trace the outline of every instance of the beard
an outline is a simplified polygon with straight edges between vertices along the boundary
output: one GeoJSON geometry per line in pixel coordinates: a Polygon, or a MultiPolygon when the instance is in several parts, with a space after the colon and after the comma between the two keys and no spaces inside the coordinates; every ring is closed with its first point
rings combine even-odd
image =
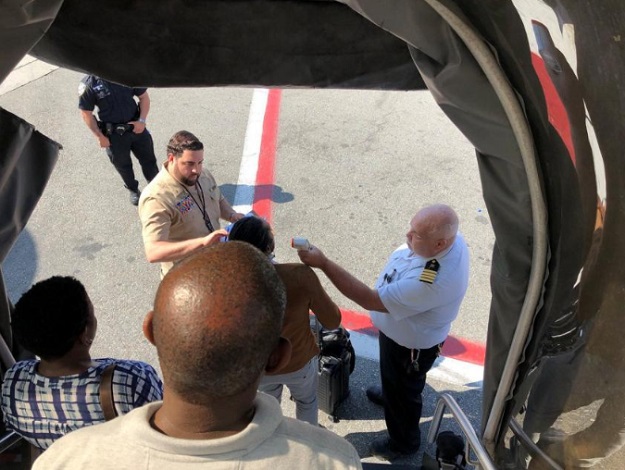
{"type": "Polygon", "coordinates": [[[185,177],[181,176],[180,178],[180,182],[187,186],[194,186],[196,183],[199,177],[199,175],[193,175],[189,177],[185,177]]]}

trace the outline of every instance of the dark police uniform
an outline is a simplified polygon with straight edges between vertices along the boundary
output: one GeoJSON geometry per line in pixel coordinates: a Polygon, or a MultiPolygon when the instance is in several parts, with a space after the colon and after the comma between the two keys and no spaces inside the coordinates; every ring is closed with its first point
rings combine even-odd
{"type": "Polygon", "coordinates": [[[107,136],[110,142],[110,147],[105,150],[109,159],[123,179],[126,188],[133,192],[138,192],[138,182],[135,178],[130,154],[131,150],[140,163],[144,176],[148,182],[154,178],[158,172],[152,137],[146,128],[141,134],[135,134],[128,122],[138,120],[139,116],[139,108],[133,96],[140,96],[146,92],[147,88],[132,88],[112,83],[95,76],[87,75],[81,81],[79,88],[79,109],[92,112],[97,107],[98,125],[103,134],[107,136]]]}

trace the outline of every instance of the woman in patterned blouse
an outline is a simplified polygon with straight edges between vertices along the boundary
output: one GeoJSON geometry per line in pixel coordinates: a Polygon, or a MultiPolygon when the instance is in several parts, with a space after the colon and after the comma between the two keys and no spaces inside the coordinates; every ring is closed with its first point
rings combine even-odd
{"type": "Polygon", "coordinates": [[[55,440],[72,430],[106,421],[99,396],[102,372],[111,364],[115,363],[112,379],[112,396],[116,414],[122,414],[142,405],[162,398],[162,383],[153,367],[143,362],[108,358],[92,359],[89,353],[98,328],[93,306],[83,285],[76,278],[55,276],[36,284],[19,299],[12,317],[12,327],[17,342],[26,349],[39,356],[41,360],[28,360],[17,362],[5,373],[1,395],[1,407],[6,427],[15,431],[36,447],[46,449],[55,440]]]}

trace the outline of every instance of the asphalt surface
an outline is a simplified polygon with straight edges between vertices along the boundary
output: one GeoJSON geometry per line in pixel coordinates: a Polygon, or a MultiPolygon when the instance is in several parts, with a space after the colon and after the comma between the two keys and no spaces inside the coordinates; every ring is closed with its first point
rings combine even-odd
{"type": "MultiPolygon", "coordinates": [[[[366,283],[372,285],[391,251],[403,242],[410,218],[421,205],[443,201],[456,209],[461,220],[461,229],[470,247],[472,264],[469,290],[451,334],[480,343],[485,341],[490,298],[489,275],[494,236],[482,197],[474,149],[437,108],[428,92],[284,90],[282,95],[273,198],[273,218],[279,262],[297,261],[296,253],[288,246],[291,236],[305,236],[366,283]]],[[[79,73],[60,69],[0,96],[0,105],[25,119],[65,147],[47,188],[27,227],[2,266],[11,300],[15,301],[34,282],[56,274],[77,276],[85,285],[94,303],[99,325],[92,355],[140,359],[158,365],[155,349],[141,336],[141,321],[151,306],[159,280],[158,267],[145,262],[138,217],[116,172],[80,118],[77,108],[79,73]]],[[[152,105],[148,121],[159,160],[165,158],[165,143],[174,132],[187,128],[205,142],[205,163],[231,201],[238,177],[252,89],[216,89],[150,89],[152,105]]],[[[367,455],[367,444],[385,430],[382,410],[366,401],[363,390],[377,378],[378,363],[360,356],[351,383],[352,393],[340,412],[341,422],[333,423],[321,413],[319,422],[351,441],[365,461],[376,461],[367,455]]],[[[480,385],[430,380],[426,390],[422,429],[424,440],[439,392],[448,391],[455,396],[477,429],[479,425],[480,385]]],[[[362,310],[340,295],[320,273],[320,278],[341,308],[362,310]]],[[[415,465],[420,461],[421,453],[404,461],[415,465]]],[[[293,414],[293,406],[285,399],[286,414],[293,414]]],[[[450,419],[444,419],[443,429],[453,428],[450,419]]],[[[146,184],[135,166],[141,188],[146,184]]]]}

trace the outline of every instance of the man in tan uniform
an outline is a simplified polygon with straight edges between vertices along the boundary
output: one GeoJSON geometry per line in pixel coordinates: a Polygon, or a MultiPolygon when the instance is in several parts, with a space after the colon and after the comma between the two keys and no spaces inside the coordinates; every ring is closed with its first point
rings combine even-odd
{"type": "Polygon", "coordinates": [[[142,225],[142,235],[146,257],[150,263],[161,262],[161,275],[164,276],[176,262],[204,247],[219,241],[221,237],[226,235],[226,230],[220,229],[219,218],[233,222],[244,216],[234,211],[230,204],[221,193],[212,174],[203,168],[204,154],[202,142],[190,132],[180,130],[171,138],[167,147],[167,160],[158,174],[143,191],[139,203],[139,214],[142,225]]]}

